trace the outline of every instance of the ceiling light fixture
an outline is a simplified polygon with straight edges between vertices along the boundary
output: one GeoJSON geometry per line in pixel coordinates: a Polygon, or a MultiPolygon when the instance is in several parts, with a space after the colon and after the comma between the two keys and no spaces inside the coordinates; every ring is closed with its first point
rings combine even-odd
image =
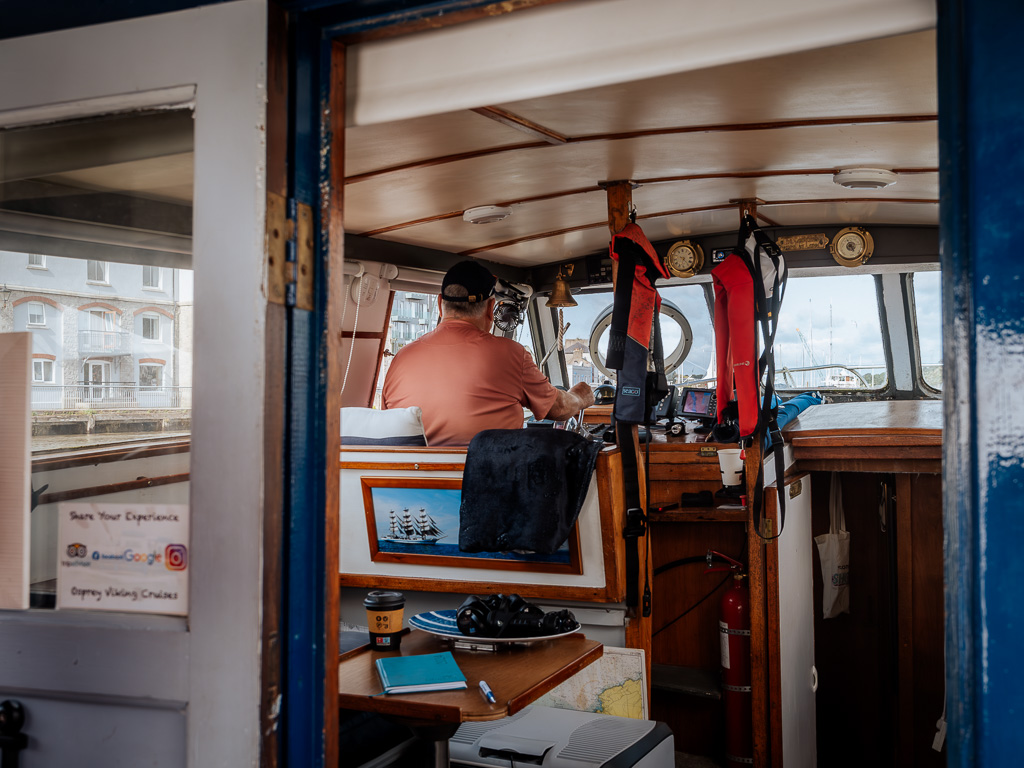
{"type": "Polygon", "coordinates": [[[833,182],[848,189],[880,189],[894,184],[897,180],[897,174],[890,170],[873,168],[857,168],[841,170],[833,175],[833,182]]]}
{"type": "Polygon", "coordinates": [[[485,224],[500,221],[508,217],[512,214],[512,207],[487,205],[470,208],[464,211],[463,216],[464,221],[475,224],[485,224]]]}

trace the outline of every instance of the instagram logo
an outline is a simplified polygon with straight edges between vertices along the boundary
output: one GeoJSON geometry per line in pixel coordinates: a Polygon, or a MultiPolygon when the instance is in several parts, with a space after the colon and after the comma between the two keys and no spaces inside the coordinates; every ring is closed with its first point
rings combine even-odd
{"type": "Polygon", "coordinates": [[[185,570],[187,567],[187,547],[183,544],[168,544],[165,550],[165,565],[168,570],[177,571],[185,570]]]}

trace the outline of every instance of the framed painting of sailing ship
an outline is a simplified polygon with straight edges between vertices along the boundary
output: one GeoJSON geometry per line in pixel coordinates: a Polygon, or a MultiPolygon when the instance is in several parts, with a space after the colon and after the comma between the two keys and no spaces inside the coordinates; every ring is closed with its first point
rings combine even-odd
{"type": "Polygon", "coordinates": [[[508,552],[462,552],[459,548],[459,513],[461,501],[461,478],[447,477],[364,477],[360,478],[362,489],[371,561],[551,573],[578,574],[582,572],[578,527],[574,527],[568,539],[559,550],[551,554],[508,552]]]}

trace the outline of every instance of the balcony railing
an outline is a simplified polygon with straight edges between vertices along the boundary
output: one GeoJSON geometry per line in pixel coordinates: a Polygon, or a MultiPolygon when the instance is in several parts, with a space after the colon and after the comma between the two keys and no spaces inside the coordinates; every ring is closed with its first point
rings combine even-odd
{"type": "Polygon", "coordinates": [[[79,353],[84,354],[97,354],[118,355],[129,354],[131,350],[131,334],[123,331],[116,331],[84,330],[79,332],[79,353]]]}
{"type": "Polygon", "coordinates": [[[32,385],[32,408],[37,411],[48,410],[142,409],[191,409],[191,387],[153,386],[142,386],[135,384],[109,383],[91,383],[76,385],[56,385],[36,384],[32,385]]]}

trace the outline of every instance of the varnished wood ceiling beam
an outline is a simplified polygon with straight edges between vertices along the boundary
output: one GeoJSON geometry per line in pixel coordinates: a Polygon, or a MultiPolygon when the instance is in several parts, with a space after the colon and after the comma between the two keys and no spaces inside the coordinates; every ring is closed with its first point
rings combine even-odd
{"type": "Polygon", "coordinates": [[[520,131],[551,144],[564,144],[568,142],[567,137],[532,121],[495,106],[472,109],[470,111],[520,131]]]}
{"type": "MultiPolygon", "coordinates": [[[[787,200],[763,200],[761,205],[766,206],[862,203],[939,204],[937,199],[891,198],[834,198],[787,200]]],[[[459,256],[468,256],[483,252],[496,250],[513,245],[557,236],[594,228],[606,226],[607,222],[602,221],[546,232],[533,234],[459,252],[459,256]]],[[[733,202],[696,207],[663,211],[637,215],[637,219],[649,219],[719,210],[738,209],[739,204],[733,202]]],[[[781,226],[770,221],[759,212],[758,216],[773,226],[781,226]]]]}
{"type": "MultiPolygon", "coordinates": [[[[804,127],[825,127],[932,122],[937,120],[937,114],[895,116],[891,115],[832,118],[818,118],[769,122],[691,126],[681,126],[608,134],[599,134],[577,137],[566,137],[565,144],[570,144],[600,141],[615,141],[663,135],[673,135],[691,133],[713,133],[767,130],[779,130],[804,127]]],[[[387,174],[414,169],[430,167],[507,152],[562,145],[550,143],[549,137],[542,141],[489,148],[414,161],[347,177],[345,183],[353,184],[387,174]]]]}
{"type": "MultiPolygon", "coordinates": [[[[634,179],[633,183],[640,186],[664,183],[675,183],[688,181],[739,178],[764,178],[785,176],[833,175],[837,168],[820,168],[818,169],[777,169],[757,171],[723,172],[634,179]]],[[[357,233],[362,236],[372,237],[407,228],[462,216],[463,211],[452,211],[405,222],[401,222],[376,229],[357,233]]],[[[487,203],[504,207],[600,191],[600,184],[595,185],[516,199],[487,203]]],[[[894,168],[893,171],[899,175],[938,173],[938,168],[894,168]]]]}

